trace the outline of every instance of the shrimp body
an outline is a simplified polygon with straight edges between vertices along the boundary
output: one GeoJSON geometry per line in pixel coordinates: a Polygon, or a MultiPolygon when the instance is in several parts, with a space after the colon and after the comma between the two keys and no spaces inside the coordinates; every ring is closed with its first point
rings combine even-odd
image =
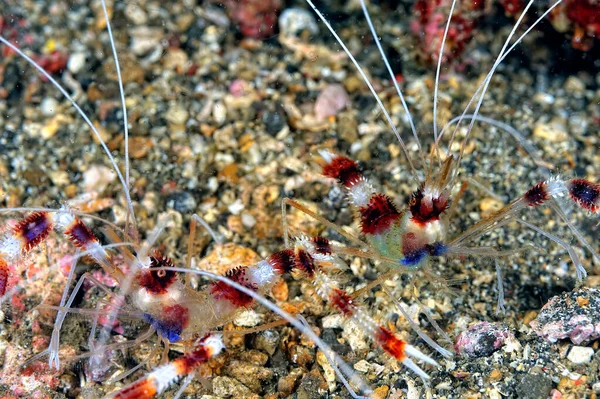
{"type": "Polygon", "coordinates": [[[378,193],[360,172],[356,163],[348,158],[336,155],[323,149],[320,153],[323,160],[322,165],[324,175],[335,179],[347,189],[351,203],[358,211],[361,229],[368,241],[381,256],[396,259],[404,266],[411,268],[419,268],[425,258],[429,255],[441,255],[444,251],[444,243],[446,239],[448,222],[444,213],[448,207],[450,196],[447,188],[437,186],[429,179],[412,196],[409,204],[400,210],[393,200],[384,194],[378,193]]]}
{"type": "MultiPolygon", "coordinates": [[[[240,310],[251,306],[253,302],[251,298],[225,284],[216,282],[211,284],[203,291],[197,291],[185,285],[177,279],[177,274],[167,269],[174,266],[170,260],[160,255],[150,256],[150,267],[146,269],[141,269],[137,272],[136,281],[136,287],[131,295],[133,302],[144,314],[144,319],[152,325],[160,335],[172,342],[190,339],[206,333],[225,324],[236,316],[240,310]]],[[[272,287],[276,280],[276,273],[268,264],[263,263],[254,268],[239,267],[228,271],[226,277],[262,295],[272,287]]]]}
{"type": "MultiPolygon", "coordinates": [[[[457,166],[452,156],[448,157],[436,174],[429,174],[417,190],[413,192],[407,205],[401,210],[387,195],[377,192],[359,170],[357,164],[347,157],[334,154],[327,150],[320,150],[322,174],[337,180],[347,190],[351,205],[357,209],[362,231],[371,247],[368,251],[373,258],[385,258],[409,269],[420,269],[428,258],[449,255],[478,255],[495,257],[510,254],[516,251],[499,251],[486,247],[466,247],[467,242],[515,219],[521,211],[541,206],[550,206],[573,232],[578,239],[596,258],[600,258],[565,215],[560,205],[562,201],[570,201],[581,208],[596,214],[600,211],[600,186],[587,180],[578,178],[566,180],[556,177],[537,183],[521,196],[490,216],[482,220],[450,240],[447,236],[449,217],[448,211],[451,201],[450,191],[453,185],[457,166]]],[[[586,273],[577,256],[573,254],[571,247],[553,235],[534,226],[534,230],[558,243],[567,249],[576,267],[578,279],[582,279],[586,273]]]]}

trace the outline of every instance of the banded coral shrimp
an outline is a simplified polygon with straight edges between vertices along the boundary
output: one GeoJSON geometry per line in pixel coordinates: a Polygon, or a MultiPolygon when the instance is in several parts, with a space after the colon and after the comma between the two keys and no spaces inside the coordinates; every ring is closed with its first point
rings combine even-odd
{"type": "MultiPolygon", "coordinates": [[[[391,118],[384,112],[383,120],[387,118],[392,129],[400,142],[400,148],[396,147],[396,153],[405,155],[408,160],[401,165],[405,170],[410,171],[420,185],[415,192],[408,190],[405,194],[408,198],[404,207],[395,205],[391,199],[397,194],[397,190],[391,189],[389,182],[381,182],[387,195],[382,194],[364,177],[357,164],[344,154],[334,153],[328,149],[320,150],[322,173],[329,177],[336,179],[341,186],[345,187],[349,202],[354,205],[354,211],[359,227],[354,227],[351,234],[337,226],[329,224],[330,228],[340,235],[360,246],[360,241],[355,239],[357,233],[361,232],[368,244],[361,244],[369,254],[364,254],[365,257],[372,257],[376,259],[382,255],[386,258],[390,256],[403,266],[422,268],[424,260],[452,254],[452,249],[447,248],[444,242],[447,232],[445,222],[437,226],[438,218],[447,211],[460,218],[455,209],[446,202],[450,195],[450,190],[445,194],[441,187],[448,183],[454,184],[459,171],[453,164],[458,161],[459,166],[465,152],[473,152],[477,156],[478,149],[477,144],[467,150],[467,139],[463,139],[461,144],[453,148],[454,136],[450,140],[449,149],[444,156],[444,160],[438,159],[439,172],[436,172],[435,159],[439,149],[435,145],[427,157],[422,155],[412,162],[409,153],[399,134],[395,131],[391,118]],[[423,175],[418,173],[413,163],[423,159],[429,159],[423,175]],[[458,154],[455,158],[448,157],[455,149],[458,154]]],[[[552,209],[555,213],[551,225],[554,226],[556,220],[560,220],[568,227],[567,232],[578,241],[581,248],[586,250],[586,258],[591,259],[586,265],[589,269],[598,262],[597,246],[592,236],[584,237],[564,213],[562,206],[581,207],[580,211],[589,211],[588,216],[592,216],[592,223],[596,223],[594,217],[597,213],[598,197],[600,190],[597,182],[597,175],[596,166],[591,162],[590,172],[584,172],[590,180],[574,178],[546,177],[537,181],[543,180],[529,187],[524,186],[521,193],[516,195],[514,200],[505,207],[499,206],[497,210],[490,209],[489,203],[497,201],[504,202],[508,199],[499,197],[486,186],[478,187],[489,197],[487,203],[481,202],[481,210],[487,211],[488,215],[484,215],[471,229],[468,225],[464,225],[455,232],[457,238],[448,242],[450,246],[458,244],[464,246],[463,240],[479,237],[481,232],[490,233],[494,229],[503,227],[512,220],[516,226],[525,227],[553,242],[568,252],[570,260],[574,264],[578,283],[580,283],[587,273],[580,260],[580,249],[575,249],[572,245],[551,232],[544,230],[524,220],[519,220],[523,215],[518,215],[511,212],[536,207],[549,200],[557,202],[554,204],[550,203],[552,209]],[[568,191],[572,204],[565,205],[570,200],[564,201],[568,191]],[[551,194],[555,187],[558,190],[555,195],[551,194]],[[542,200],[538,202],[540,192],[542,200]]],[[[473,115],[465,116],[471,103],[467,106],[466,101],[458,107],[458,114],[463,116],[455,119],[450,124],[455,123],[459,119],[464,118],[470,121],[469,126],[463,133],[467,138],[472,131],[476,121],[491,125],[491,129],[482,131],[493,134],[503,130],[511,135],[533,155],[534,160],[539,166],[543,165],[522,135],[508,125],[500,122],[496,119],[474,117],[473,115]]],[[[490,75],[503,60],[505,50],[511,51],[515,44],[518,34],[512,43],[508,39],[503,45],[497,46],[501,54],[491,60],[490,68],[492,72],[488,73],[485,67],[479,80],[467,98],[477,101],[476,97],[470,97],[477,89],[485,91],[488,87],[489,82],[485,77],[490,75]]],[[[435,92],[433,102],[433,118],[421,109],[422,103],[415,104],[418,115],[424,119],[428,118],[433,121],[433,134],[436,145],[439,132],[437,126],[439,122],[436,118],[436,112],[439,70],[439,63],[434,83],[432,78],[429,89],[435,92]]],[[[498,246],[498,242],[493,240],[485,240],[490,245],[485,247],[459,250],[462,255],[478,255],[489,259],[518,253],[504,251],[496,252],[490,248],[498,246]]],[[[474,379],[469,381],[472,387],[477,386],[489,394],[500,395],[500,391],[493,380],[488,380],[480,376],[485,373],[481,368],[468,365],[475,371],[474,379]]],[[[311,2],[307,1],[327,26],[331,33],[351,59],[351,52],[347,49],[335,30],[329,26],[324,17],[311,2]]],[[[540,129],[549,127],[540,118],[535,124],[533,137],[550,137],[540,129]]],[[[501,388],[504,395],[508,389],[514,394],[519,391],[517,378],[507,378],[512,381],[501,388]]],[[[418,117],[410,120],[406,117],[404,123],[406,130],[410,132],[412,122],[423,124],[418,117]]],[[[498,181],[498,170],[495,165],[488,171],[492,181],[498,181]]],[[[470,373],[465,371],[457,371],[451,374],[458,379],[467,378],[470,373]]],[[[403,271],[393,271],[375,281],[381,283],[394,274],[399,274],[403,271]]],[[[302,212],[306,209],[297,202],[289,199],[288,203],[302,212]]],[[[588,94],[590,101],[589,106],[593,109],[594,100],[597,96],[592,89],[588,94]]],[[[403,99],[398,99],[395,104],[399,112],[406,107],[403,99]]],[[[479,172],[476,161],[471,166],[460,173],[468,175],[469,169],[479,172]]],[[[500,147],[497,141],[487,141],[488,148],[496,149],[500,147]]],[[[349,149],[363,155],[360,145],[349,149]]],[[[475,115],[480,109],[483,96],[475,108],[475,115]]],[[[564,83],[571,88],[568,84],[578,80],[572,77],[564,83]]],[[[463,195],[466,184],[462,184],[459,195],[463,195]]],[[[487,271],[489,280],[495,279],[494,274],[487,271]]],[[[552,141],[556,143],[563,140],[553,136],[552,141]]],[[[472,185],[481,186],[477,180],[469,182],[472,185]]],[[[451,383],[440,383],[440,387],[449,387],[451,383]]],[[[435,274],[440,271],[437,264],[433,267],[435,274]]],[[[515,33],[516,27],[511,27],[510,37],[515,33]]],[[[537,101],[543,104],[543,96],[539,95],[537,101]]],[[[381,74],[386,75],[385,68],[380,66],[381,74]]],[[[565,269],[561,270],[557,270],[557,274],[563,275],[565,269]]],[[[592,384],[584,388],[588,394],[592,384]]],[[[594,87],[593,76],[588,82],[594,87]]],[[[597,141],[591,130],[592,142],[597,141]]],[[[534,2],[529,2],[525,8],[527,10],[534,2]]],[[[522,37],[526,37],[530,30],[528,28],[522,37]]],[[[537,24],[538,16],[531,18],[536,21],[533,25],[537,24]]],[[[474,262],[466,265],[477,265],[480,261],[474,262]]],[[[409,291],[400,286],[399,291],[409,291]]],[[[453,88],[459,90],[456,81],[453,88]]],[[[381,96],[387,99],[389,92],[381,96]]],[[[406,134],[405,140],[409,140],[410,134],[406,134]]],[[[368,146],[372,142],[367,139],[365,141],[368,146]]],[[[449,103],[449,109],[453,108],[454,104],[449,103]]],[[[503,289],[500,278],[499,289],[503,289]]],[[[379,146],[378,151],[386,152],[379,146]]],[[[516,245],[522,249],[523,243],[516,245]]],[[[371,91],[375,97],[373,88],[369,87],[371,91]]],[[[540,273],[533,271],[532,276],[540,273]]],[[[440,35],[447,33],[443,29],[440,35]]],[[[438,51],[443,54],[443,47],[438,51]]],[[[452,136],[458,131],[456,127],[452,136]]],[[[393,80],[395,75],[390,71],[393,80]]],[[[418,149],[415,143],[412,148],[418,149]]],[[[502,234],[499,240],[504,241],[502,234]]],[[[456,2],[452,2],[453,10],[456,2]]],[[[408,90],[414,92],[409,85],[408,90]]],[[[431,131],[430,127],[423,131],[431,131]]],[[[460,343],[456,344],[460,351],[460,343]]],[[[373,30],[373,36],[378,36],[373,30]]],[[[369,66],[373,67],[371,59],[369,66]]],[[[550,12],[550,8],[543,11],[550,12]]],[[[518,273],[522,276],[528,274],[518,273]]],[[[379,42],[379,37],[374,41],[379,42]]],[[[506,153],[500,152],[505,157],[506,153]]],[[[372,54],[378,54],[373,50],[372,54]]],[[[369,57],[363,56],[363,60],[369,57]]],[[[578,126],[573,130],[579,130],[578,126]]],[[[369,157],[366,161],[372,161],[369,157]]],[[[480,172],[487,174],[485,170],[480,172]]],[[[523,234],[522,230],[517,234],[523,234]]],[[[367,77],[363,75],[364,81],[367,77]]],[[[592,146],[590,152],[594,151],[592,146]]],[[[324,219],[323,223],[328,224],[324,219]]],[[[460,261],[465,262],[466,258],[460,261]]],[[[448,87],[452,89],[452,84],[448,87]]]]}
{"type": "MultiPolygon", "coordinates": [[[[320,195],[324,194],[322,193],[318,194],[320,195]]],[[[489,274],[489,272],[486,272],[486,274],[489,274]]],[[[407,193],[408,194],[410,191],[407,193]]],[[[371,363],[373,363],[372,361],[371,363]]],[[[375,367],[374,365],[373,367],[375,367]]],[[[292,165],[292,167],[293,167],[293,166],[292,165]]],[[[314,195],[314,194],[313,193],[313,195],[314,195]]],[[[314,198],[314,197],[313,196],[313,198],[314,198]]],[[[261,250],[261,252],[262,252],[262,251],[261,250]]],[[[271,252],[272,252],[272,251],[271,250],[271,252]]],[[[457,376],[457,378],[458,378],[458,377],[457,376]]]]}

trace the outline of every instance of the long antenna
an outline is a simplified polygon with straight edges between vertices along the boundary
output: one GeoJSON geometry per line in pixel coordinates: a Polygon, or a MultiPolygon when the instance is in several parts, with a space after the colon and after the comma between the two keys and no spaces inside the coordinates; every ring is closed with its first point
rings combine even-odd
{"type": "MultiPolygon", "coordinates": [[[[101,0],[111,46],[116,69],[121,100],[124,126],[125,146],[125,180],[128,191],[130,187],[130,170],[129,147],[129,143],[128,120],[123,83],[121,74],[120,65],[112,32],[110,21],[105,0],[101,0]]],[[[127,233],[130,216],[135,220],[135,216],[132,212],[130,215],[129,209],[127,210],[125,230],[127,233]]],[[[135,235],[137,238],[137,229],[135,223],[134,224],[135,235]]]]}
{"type": "Polygon", "coordinates": [[[392,129],[398,140],[408,162],[412,175],[417,182],[420,182],[418,175],[407,149],[406,146],[386,109],[363,70],[342,40],[324,16],[316,7],[311,0],[306,0],[310,7],[312,8],[335,38],[352,62],[367,85],[372,94],[376,100],[379,106],[386,118],[388,123],[392,129]]]}
{"type": "Polygon", "coordinates": [[[376,31],[365,3],[364,0],[360,0],[363,11],[375,42],[392,80],[407,116],[410,124],[413,135],[417,143],[420,154],[422,154],[422,149],[420,141],[415,127],[413,121],[411,114],[409,110],[402,92],[396,79],[393,71],[390,65],[386,55],[382,47],[376,31]]]}
{"type": "Polygon", "coordinates": [[[438,93],[439,79],[442,60],[443,52],[449,28],[453,14],[456,3],[456,0],[453,0],[447,21],[441,45],[440,47],[437,65],[435,83],[434,87],[433,120],[433,128],[434,138],[437,143],[437,111],[438,93]]]}
{"type": "MultiPolygon", "coordinates": [[[[503,53],[501,52],[496,66],[492,68],[474,94],[465,108],[452,134],[448,147],[447,154],[449,154],[450,149],[455,137],[461,122],[465,117],[469,108],[479,92],[483,89],[485,83],[490,81],[495,70],[498,66],[519,43],[556,7],[563,1],[561,0],[557,0],[557,2],[553,5],[536,20],[515,42],[507,51],[503,53]]],[[[478,116],[474,114],[470,117],[472,121],[479,120],[478,116]]],[[[438,138],[437,140],[438,144],[443,135],[443,131],[438,138]]],[[[463,141],[463,144],[468,137],[468,134],[463,141]]],[[[457,171],[458,169],[459,163],[457,163],[457,171]]]]}
{"type": "MultiPolygon", "coordinates": [[[[74,100],[58,82],[46,71],[38,64],[17,47],[0,35],[0,42],[1,42],[9,47],[36,69],[58,89],[63,95],[73,106],[85,121],[92,131],[108,157],[124,189],[125,194],[129,211],[133,214],[133,207],[129,191],[125,180],[117,165],[115,160],[103,139],[98,131],[89,118],[74,100]]],[[[133,222],[135,226],[135,220],[133,222]]]]}

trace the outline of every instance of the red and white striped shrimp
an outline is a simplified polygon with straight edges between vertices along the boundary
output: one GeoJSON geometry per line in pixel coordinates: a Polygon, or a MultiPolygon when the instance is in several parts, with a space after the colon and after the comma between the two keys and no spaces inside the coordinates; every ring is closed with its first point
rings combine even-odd
{"type": "MultiPolygon", "coordinates": [[[[114,398],[157,397],[183,379],[178,396],[193,379],[197,366],[219,355],[224,349],[223,340],[215,330],[230,322],[242,311],[259,302],[313,339],[334,367],[341,381],[355,397],[370,392],[370,387],[308,327],[263,298],[281,276],[290,274],[312,283],[321,299],[354,323],[391,358],[400,362],[426,381],[434,369],[418,366],[411,358],[436,366],[438,362],[392,332],[388,325],[377,320],[348,291],[341,289],[336,279],[327,273],[328,268],[344,264],[337,255],[372,259],[402,271],[412,273],[423,270],[432,259],[444,257],[478,255],[495,258],[519,251],[494,250],[488,247],[469,247],[468,243],[495,229],[515,221],[563,247],[576,265],[578,278],[582,279],[586,272],[576,250],[557,235],[518,218],[525,210],[548,206],[563,220],[581,242],[597,257],[596,252],[562,210],[562,203],[569,202],[597,214],[600,203],[600,187],[587,179],[551,177],[537,183],[504,208],[457,234],[453,235],[452,211],[461,194],[455,192],[466,146],[475,122],[481,122],[508,130],[501,122],[478,115],[485,94],[496,69],[517,44],[508,47],[508,39],[491,70],[478,89],[480,99],[473,114],[467,114],[470,104],[454,122],[472,121],[456,156],[451,154],[452,143],[460,132],[455,128],[445,155],[442,146],[446,128],[439,130],[437,126],[438,86],[442,56],[438,57],[434,99],[433,137],[428,140],[433,146],[430,157],[421,156],[422,165],[410,156],[411,146],[405,144],[381,101],[376,98],[399,141],[417,188],[406,206],[399,207],[390,196],[375,189],[376,185],[364,176],[358,164],[338,151],[323,149],[319,150],[322,175],[337,180],[347,193],[366,242],[322,218],[316,217],[360,249],[334,244],[322,237],[300,238],[290,243],[286,235],[286,248],[251,266],[240,266],[229,271],[224,277],[176,266],[177,262],[155,251],[165,221],[143,241],[138,237],[135,200],[131,198],[126,99],[123,84],[119,81],[124,121],[125,173],[121,173],[95,124],[79,110],[110,158],[123,187],[127,215],[123,218],[125,229],[100,221],[119,234],[107,232],[111,244],[103,246],[84,221],[89,215],[77,212],[67,205],[59,210],[40,209],[12,227],[0,243],[0,291],[8,290],[3,301],[15,292],[9,284],[12,263],[30,252],[48,237],[53,229],[63,233],[80,252],[75,258],[89,256],[117,281],[118,291],[109,290],[93,275],[85,274],[69,296],[69,287],[75,271],[73,266],[60,304],[50,347],[42,355],[49,355],[51,365],[59,368],[58,337],[65,314],[79,311],[72,307],[78,291],[88,279],[111,299],[110,305],[89,312],[95,320],[89,342],[92,367],[102,374],[111,350],[128,348],[128,343],[110,343],[110,330],[121,316],[143,321],[152,328],[130,343],[136,344],[157,333],[165,343],[184,342],[189,349],[182,356],[155,369],[141,379],[112,394],[114,398]],[[200,290],[193,289],[179,277],[184,273],[206,276],[217,280],[200,290]],[[100,333],[96,337],[99,313],[105,313],[100,333]],[[116,250],[123,259],[116,261],[116,250]]],[[[415,129],[420,125],[408,119],[418,148],[426,141],[415,129]]],[[[419,336],[444,356],[451,356],[448,352],[417,330],[419,336]]],[[[317,216],[297,201],[289,199],[283,202],[313,216],[317,216]]],[[[414,100],[405,101],[396,79],[392,77],[405,111],[414,100]]],[[[365,4],[361,2],[371,30],[376,35],[365,4]]],[[[116,58],[109,17],[106,22],[116,58]]],[[[59,86],[50,74],[42,73],[44,77],[59,86]]],[[[445,31],[439,54],[444,54],[445,31]]],[[[371,91],[377,86],[367,82],[371,91]]],[[[519,41],[534,28],[533,24],[519,41]]],[[[389,274],[376,280],[381,283],[389,274]]],[[[379,40],[374,41],[382,52],[379,40]]]]}
{"type": "MultiPolygon", "coordinates": [[[[443,56],[438,57],[434,102],[434,141],[430,156],[422,159],[427,168],[424,178],[420,177],[416,165],[391,118],[360,65],[322,13],[315,7],[311,0],[306,0],[345,51],[375,98],[390,127],[396,135],[413,177],[419,186],[412,194],[406,206],[400,209],[389,196],[379,193],[363,175],[356,163],[347,157],[324,150],[319,151],[323,175],[336,179],[347,191],[350,204],[355,208],[361,230],[367,239],[370,256],[395,259],[401,266],[418,269],[426,258],[453,255],[469,255],[498,256],[509,254],[486,248],[466,248],[465,243],[516,219],[522,210],[548,204],[559,218],[565,222],[583,246],[591,252],[593,257],[600,260],[599,255],[564,213],[561,206],[565,199],[571,199],[572,203],[596,215],[600,209],[600,185],[582,178],[565,179],[558,176],[552,176],[534,185],[520,197],[452,239],[448,238],[449,223],[448,214],[452,201],[452,192],[457,181],[467,142],[475,122],[494,123],[488,118],[480,119],[478,113],[494,73],[500,64],[534,27],[561,2],[556,2],[542,13],[509,48],[510,41],[534,1],[529,1],[510,33],[491,69],[457,121],[457,125],[452,134],[446,154],[442,158],[440,144],[446,128],[438,133],[436,112],[437,88],[443,56]],[[465,119],[471,121],[456,156],[450,152],[460,123],[465,119]],[[478,102],[472,115],[467,115],[468,109],[479,94],[478,102]]],[[[576,267],[577,277],[580,281],[586,274],[585,269],[570,247],[552,234],[537,228],[536,231],[567,249],[576,267]]],[[[400,88],[396,84],[396,89],[408,116],[413,133],[420,149],[419,139],[400,88]]],[[[447,33],[457,1],[453,1],[440,49],[443,53],[447,33]]],[[[360,1],[374,38],[377,36],[364,1],[360,1]]],[[[394,75],[380,45],[375,41],[392,79],[394,75]]],[[[293,200],[287,201],[300,210],[306,210],[293,200]]],[[[338,228],[339,233],[346,235],[338,228]]]]}

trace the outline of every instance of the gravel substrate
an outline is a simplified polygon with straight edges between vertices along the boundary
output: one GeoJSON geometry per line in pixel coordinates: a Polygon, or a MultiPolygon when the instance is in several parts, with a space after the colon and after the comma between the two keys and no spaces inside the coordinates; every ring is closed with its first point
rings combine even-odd
{"type": "MultiPolygon", "coordinates": [[[[282,197],[292,197],[358,236],[360,230],[342,190],[321,175],[314,159],[318,149],[328,148],[356,159],[374,185],[403,205],[416,187],[397,140],[351,62],[302,1],[280,2],[280,12],[290,12],[272,35],[260,40],[245,38],[230,15],[215,2],[139,0],[108,5],[124,79],[129,122],[131,194],[142,240],[163,217],[171,217],[156,246],[180,265],[185,266],[191,214],[199,213],[227,244],[221,249],[202,228],[196,238],[194,267],[220,273],[241,264],[250,264],[283,248],[282,197]]],[[[575,245],[589,276],[580,285],[575,278],[575,268],[564,249],[516,222],[495,230],[472,245],[525,250],[497,260],[503,277],[505,312],[497,312],[498,285],[494,258],[452,258],[430,261],[426,272],[398,276],[360,297],[376,319],[440,362],[440,368],[426,368],[432,380],[427,385],[334,314],[317,297],[313,285],[292,278],[277,286],[268,297],[291,311],[299,311],[316,332],[370,384],[378,398],[596,398],[600,393],[599,309],[600,263],[582,249],[565,224],[549,208],[523,211],[523,218],[575,245]],[[461,354],[449,359],[442,358],[419,339],[397,308],[398,303],[440,344],[461,354]],[[544,322],[576,327],[583,313],[595,329],[580,341],[572,331],[542,332],[544,322]],[[447,342],[420,310],[420,302],[453,342],[447,342]]],[[[511,135],[489,124],[476,123],[460,171],[469,186],[451,219],[449,235],[453,236],[518,196],[550,173],[599,181],[600,175],[600,68],[597,47],[586,54],[571,49],[569,36],[560,36],[545,22],[499,67],[481,107],[481,115],[514,127],[535,147],[535,160],[511,135]]],[[[111,164],[82,119],[56,89],[24,61],[0,45],[0,207],[58,207],[65,202],[124,227],[126,215],[125,196],[111,164]]],[[[106,375],[92,376],[85,359],[73,359],[89,350],[90,319],[84,316],[67,317],[61,334],[61,370],[52,372],[44,361],[20,367],[49,344],[55,313],[35,306],[59,304],[73,248],[65,238],[54,235],[37,251],[11,266],[11,284],[23,283],[26,289],[0,307],[0,398],[99,398],[142,376],[141,370],[117,383],[110,379],[150,358],[148,369],[162,361],[156,335],[131,349],[112,351],[106,375]],[[47,274],[47,267],[59,263],[59,269],[47,274]]],[[[63,65],[53,74],[87,113],[124,172],[123,118],[115,69],[100,1],[47,2],[3,0],[0,5],[0,31],[48,68],[63,65]]],[[[225,334],[226,352],[200,371],[210,378],[192,381],[182,397],[284,398],[350,397],[323,356],[309,340],[290,327],[281,326],[245,335],[225,334]]],[[[368,8],[402,88],[426,155],[433,142],[433,93],[436,67],[428,62],[422,43],[410,31],[415,19],[410,2],[378,2],[368,8]]],[[[438,106],[438,127],[460,114],[494,62],[514,21],[493,6],[482,16],[463,55],[442,67],[438,106]]],[[[357,2],[318,3],[370,77],[403,137],[421,175],[427,171],[402,108],[357,2]]],[[[383,273],[384,267],[362,259],[347,258],[349,269],[338,276],[349,293],[360,289],[383,273]]],[[[287,211],[291,234],[322,235],[347,244],[341,236],[299,212],[287,211]]],[[[565,210],[596,250],[600,252],[598,218],[565,203],[565,210]]],[[[225,331],[257,327],[278,319],[258,306],[222,327],[225,331]]],[[[114,343],[136,338],[148,329],[146,322],[123,318],[113,333],[114,343]]],[[[93,309],[105,298],[101,291],[85,285],[85,293],[76,299],[75,308],[93,309]]],[[[98,267],[84,261],[76,271],[79,276],[89,269],[111,289],[114,284],[98,267]]],[[[1,219],[7,230],[21,215],[3,213],[1,219]]],[[[175,359],[185,349],[175,344],[166,356],[175,359]]],[[[86,220],[106,243],[100,222],[86,220]]],[[[207,283],[192,277],[189,284],[200,289],[207,283]]],[[[176,388],[163,395],[173,398],[176,388]]]]}

